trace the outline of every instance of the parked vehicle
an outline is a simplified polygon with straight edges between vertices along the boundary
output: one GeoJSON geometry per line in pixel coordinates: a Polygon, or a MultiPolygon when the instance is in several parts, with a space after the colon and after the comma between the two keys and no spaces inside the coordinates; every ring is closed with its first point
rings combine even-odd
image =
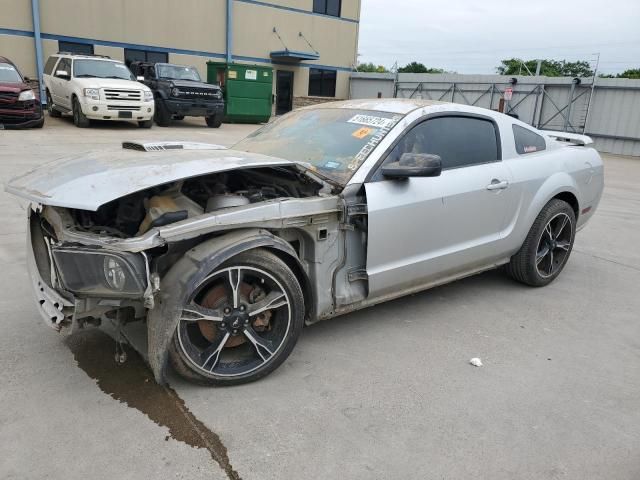
{"type": "Polygon", "coordinates": [[[22,75],[16,66],[8,59],[4,57],[0,57],[0,130],[10,128],[23,128],[30,127],[41,128],[44,124],[44,118],[41,103],[39,100],[39,95],[27,84],[30,80],[22,75]]]}
{"type": "Polygon", "coordinates": [[[429,101],[382,99],[328,103],[291,112],[254,133],[227,151],[217,146],[171,143],[147,144],[125,143],[122,151],[103,151],[31,171],[11,181],[6,190],[30,200],[28,261],[39,310],[48,325],[67,332],[102,321],[125,330],[146,319],[149,361],[158,381],[163,382],[168,359],[182,376],[203,384],[227,385],[253,381],[275,370],[291,352],[303,326],[503,265],[512,277],[528,286],[545,286],[557,278],[569,259],[576,233],[592,218],[603,191],[603,163],[588,137],[537,130],[509,116],[476,107],[429,101]]]}
{"type": "Polygon", "coordinates": [[[49,57],[46,63],[43,76],[46,92],[47,105],[50,117],[58,117],[66,113],[72,113],[75,126],[83,128],[90,126],[90,120],[136,120],[141,128],[151,128],[153,123],[154,107],[153,94],[148,87],[138,82],[124,63],[105,56],[93,55],[83,55],[68,53],[59,53],[49,57]]]}
{"type": "Polygon", "coordinates": [[[132,62],[131,69],[136,76],[144,78],[143,82],[153,91],[155,100],[155,122],[160,126],[169,126],[172,119],[181,120],[186,116],[205,117],[208,127],[220,128],[224,112],[224,102],[222,92],[219,86],[202,82],[199,73],[195,67],[164,63],[132,62]]]}

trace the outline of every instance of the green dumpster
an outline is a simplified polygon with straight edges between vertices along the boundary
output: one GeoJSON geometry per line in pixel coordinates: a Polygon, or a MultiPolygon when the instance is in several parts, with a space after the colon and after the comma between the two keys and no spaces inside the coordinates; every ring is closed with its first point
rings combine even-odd
{"type": "Polygon", "coordinates": [[[261,123],[268,122],[272,112],[272,97],[273,71],[272,67],[221,62],[209,62],[207,64],[207,82],[220,84],[224,95],[225,102],[224,121],[232,123],[261,123]]]}

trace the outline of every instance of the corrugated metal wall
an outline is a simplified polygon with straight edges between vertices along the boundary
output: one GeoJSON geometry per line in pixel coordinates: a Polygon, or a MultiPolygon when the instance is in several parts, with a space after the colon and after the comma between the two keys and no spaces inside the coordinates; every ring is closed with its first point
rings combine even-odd
{"type": "Polygon", "coordinates": [[[513,86],[513,98],[506,106],[506,111],[516,115],[523,121],[542,129],[585,133],[593,137],[596,148],[604,152],[626,155],[640,156],[640,80],[597,78],[593,89],[591,78],[579,79],[579,83],[570,78],[523,76],[436,74],[378,74],[356,72],[351,75],[351,98],[390,98],[394,96],[401,98],[419,98],[449,101],[497,110],[506,87],[513,86]],[[512,78],[518,80],[514,85],[510,83],[512,78]]]}

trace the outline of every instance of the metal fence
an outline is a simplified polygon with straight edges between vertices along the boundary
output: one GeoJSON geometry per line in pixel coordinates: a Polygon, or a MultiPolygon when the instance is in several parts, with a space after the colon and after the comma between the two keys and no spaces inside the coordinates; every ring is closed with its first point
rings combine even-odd
{"type": "Polygon", "coordinates": [[[617,154],[640,156],[640,80],[595,78],[595,84],[592,78],[575,79],[562,77],[479,75],[439,74],[387,74],[353,73],[351,77],[351,98],[417,98],[439,100],[472,105],[497,110],[506,88],[511,87],[513,91],[512,99],[503,103],[504,111],[538,128],[545,130],[561,130],[576,133],[583,133],[593,137],[596,146],[600,151],[617,154]]]}

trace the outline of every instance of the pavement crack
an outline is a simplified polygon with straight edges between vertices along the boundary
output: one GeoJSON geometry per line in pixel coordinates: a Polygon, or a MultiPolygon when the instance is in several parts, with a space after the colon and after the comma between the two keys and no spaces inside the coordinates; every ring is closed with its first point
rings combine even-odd
{"type": "Polygon", "coordinates": [[[157,384],[150,370],[139,354],[129,347],[125,347],[128,359],[124,365],[117,365],[114,360],[114,340],[100,329],[90,329],[78,333],[68,338],[67,342],[79,367],[91,378],[96,380],[99,388],[113,398],[141,412],[158,425],[168,428],[169,434],[166,439],[171,438],[197,448],[206,449],[212,458],[225,472],[229,480],[241,480],[240,474],[233,469],[225,446],[218,435],[212,431],[191,413],[183,400],[172,387],[157,384]]]}
{"type": "Polygon", "coordinates": [[[640,268],[635,266],[616,261],[611,259],[594,254],[576,249],[574,247],[573,251],[577,253],[601,260],[621,266],[640,272],[640,268]]]}

